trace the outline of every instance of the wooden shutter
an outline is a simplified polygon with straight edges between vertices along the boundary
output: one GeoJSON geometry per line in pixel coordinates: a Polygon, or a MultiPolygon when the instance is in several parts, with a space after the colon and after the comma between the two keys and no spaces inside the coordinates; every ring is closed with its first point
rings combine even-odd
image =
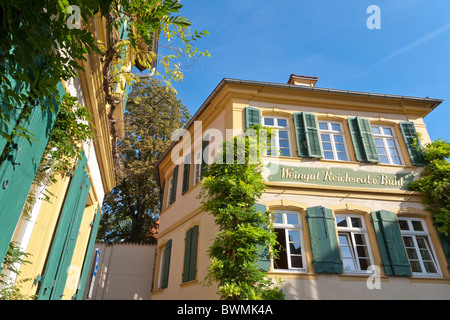
{"type": "Polygon", "coordinates": [[[408,121],[399,123],[403,138],[405,142],[412,164],[416,166],[424,166],[425,164],[422,149],[414,124],[408,121]],[[417,146],[414,144],[417,138],[417,146]]]}
{"type": "Polygon", "coordinates": [[[261,123],[261,112],[259,109],[252,107],[246,107],[245,110],[245,114],[246,130],[254,125],[260,125],[261,123]]]}
{"type": "Polygon", "coordinates": [[[160,192],[160,196],[159,201],[160,201],[159,206],[160,211],[162,210],[164,201],[164,194],[165,184],[165,180],[163,180],[163,181],[160,192]]]}
{"type": "MultiPolygon", "coordinates": [[[[271,263],[270,258],[269,246],[268,244],[266,245],[259,245],[257,246],[258,250],[258,257],[259,257],[258,261],[259,269],[263,271],[270,271],[270,267],[271,263]]],[[[261,211],[262,214],[266,214],[267,210],[266,206],[262,204],[256,203],[254,206],[257,211],[261,211]]],[[[268,227],[266,226],[262,226],[266,228],[268,227]]]]}
{"type": "Polygon", "coordinates": [[[172,183],[171,198],[169,202],[171,205],[171,203],[175,202],[176,198],[177,185],[178,175],[178,171],[179,165],[175,166],[174,171],[173,169],[172,183]]]}
{"type": "Polygon", "coordinates": [[[184,260],[183,273],[182,277],[184,282],[192,281],[196,279],[196,272],[197,258],[198,236],[198,224],[188,230],[186,233],[185,244],[185,251],[184,260]]]}
{"type": "Polygon", "coordinates": [[[379,162],[379,157],[373,136],[371,129],[370,123],[368,119],[361,117],[353,117],[347,119],[348,124],[350,131],[356,158],[357,161],[368,162],[379,162]]]}
{"type": "Polygon", "coordinates": [[[79,283],[75,297],[75,300],[83,300],[83,297],[86,283],[89,272],[90,267],[94,249],[96,239],[98,231],[100,219],[101,219],[101,212],[100,208],[97,208],[96,211],[93,222],[91,224],[91,232],[88,245],[86,251],[82,271],[80,276],[79,283]]]}
{"type": "Polygon", "coordinates": [[[311,207],[307,209],[307,216],[309,227],[313,257],[314,269],[316,273],[332,273],[341,274],[343,270],[338,243],[334,217],[331,210],[318,205],[317,207],[311,207]]]}
{"type": "Polygon", "coordinates": [[[163,271],[162,280],[162,285],[161,283],[162,288],[166,288],[168,287],[168,283],[170,266],[171,250],[172,245],[172,241],[171,239],[167,241],[165,248],[165,252],[163,268],[162,273],[163,271]]]}
{"type": "Polygon", "coordinates": [[[67,278],[67,272],[70,265],[78,234],[90,187],[90,180],[85,170],[87,164],[87,160],[84,154],[78,164],[71,179],[59,220],[46,263],[41,285],[38,294],[38,299],[41,300],[53,299],[57,300],[61,299],[67,278]]]}
{"type": "Polygon", "coordinates": [[[308,112],[299,112],[293,114],[295,132],[296,136],[298,155],[299,157],[308,158],[322,158],[322,151],[317,121],[316,115],[308,112]]]}
{"type": "Polygon", "coordinates": [[[201,168],[201,176],[202,176],[206,173],[208,164],[207,163],[205,159],[205,157],[208,158],[209,148],[208,150],[209,142],[209,135],[205,135],[205,136],[202,141],[202,148],[201,161],[202,159],[201,168]]]}
{"type": "Polygon", "coordinates": [[[376,234],[385,273],[388,276],[412,276],[409,261],[407,256],[398,222],[395,213],[384,210],[371,212],[374,227],[376,234]]]}
{"type": "Polygon", "coordinates": [[[190,166],[190,154],[185,157],[183,173],[183,179],[182,190],[182,194],[183,194],[188,191],[189,187],[190,166]]]}
{"type": "MultiPolygon", "coordinates": [[[[30,116],[22,119],[20,124],[28,130],[36,141],[28,141],[22,137],[14,136],[11,142],[11,149],[5,156],[5,160],[0,163],[0,202],[1,206],[0,213],[0,261],[2,262],[5,256],[18,221],[32,184],[40,162],[45,149],[52,129],[59,110],[59,105],[56,100],[51,100],[37,105],[33,110],[30,116]]],[[[63,87],[61,83],[56,86],[61,97],[65,94],[63,87]]],[[[6,144],[5,140],[0,137],[1,155],[6,144]]],[[[16,119],[16,115],[10,115],[11,120],[16,119]]],[[[21,110],[20,106],[17,106],[17,110],[21,110]]]]}

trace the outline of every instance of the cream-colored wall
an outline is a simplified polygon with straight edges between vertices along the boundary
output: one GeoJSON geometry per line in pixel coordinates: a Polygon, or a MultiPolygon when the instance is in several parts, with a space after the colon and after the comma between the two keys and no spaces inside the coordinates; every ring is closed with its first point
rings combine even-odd
{"type": "Polygon", "coordinates": [[[100,249],[100,256],[97,274],[92,291],[92,295],[91,300],[147,300],[151,299],[151,290],[152,278],[156,245],[147,245],[128,243],[116,243],[110,244],[100,243],[96,243],[91,262],[91,270],[87,279],[84,297],[85,300],[90,288],[92,277],[92,267],[95,262],[96,249],[100,249]]]}

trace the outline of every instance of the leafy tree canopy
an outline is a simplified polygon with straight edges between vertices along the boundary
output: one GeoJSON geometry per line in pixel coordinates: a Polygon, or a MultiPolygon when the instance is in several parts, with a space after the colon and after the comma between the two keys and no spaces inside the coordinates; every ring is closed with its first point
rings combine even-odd
{"type": "Polygon", "coordinates": [[[157,182],[154,176],[154,166],[156,162],[170,144],[173,129],[184,127],[190,117],[190,113],[177,97],[173,91],[156,79],[142,80],[142,81],[134,86],[127,101],[125,116],[125,136],[118,144],[123,165],[123,169],[119,173],[118,185],[106,197],[102,207],[103,214],[97,239],[105,241],[122,241],[152,243],[156,241],[157,223],[159,216],[159,191],[157,182]]]}

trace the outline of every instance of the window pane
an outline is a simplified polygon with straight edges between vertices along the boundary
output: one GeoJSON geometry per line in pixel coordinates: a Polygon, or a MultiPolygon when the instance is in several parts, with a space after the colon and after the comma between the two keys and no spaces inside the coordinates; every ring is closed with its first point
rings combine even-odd
{"type": "Polygon", "coordinates": [[[300,241],[300,235],[299,231],[293,230],[289,230],[288,233],[289,237],[289,241],[292,242],[294,242],[299,243],[300,241]]]}
{"type": "Polygon", "coordinates": [[[339,235],[339,242],[341,246],[345,245],[348,246],[348,243],[347,236],[343,235],[339,235]]]}
{"type": "MultiPolygon", "coordinates": [[[[291,243],[290,246],[290,253],[293,254],[299,254],[300,256],[301,252],[301,247],[300,243],[291,243]]],[[[291,257],[292,259],[292,256],[291,257]]]]}
{"type": "Polygon", "coordinates": [[[412,225],[414,230],[417,231],[424,231],[421,221],[413,220],[412,221],[412,225]]]}
{"type": "Polygon", "coordinates": [[[280,148],[289,148],[289,141],[287,140],[281,140],[280,138],[279,142],[280,148]]]}
{"type": "Polygon", "coordinates": [[[386,153],[385,149],[383,148],[385,147],[377,147],[378,154],[381,155],[385,155],[386,153]]]}
{"type": "Polygon", "coordinates": [[[328,128],[327,123],[321,122],[319,122],[319,129],[322,130],[328,130],[328,128]]]}
{"type": "Polygon", "coordinates": [[[377,146],[383,146],[383,142],[382,139],[378,138],[373,139],[375,140],[376,147],[377,146]]]}
{"type": "Polygon", "coordinates": [[[360,258],[359,261],[359,265],[360,263],[361,270],[367,270],[370,265],[370,261],[369,258],[360,258]]]}
{"type": "Polygon", "coordinates": [[[380,132],[379,127],[372,127],[372,133],[375,134],[380,134],[380,132]]]}
{"type": "Polygon", "coordinates": [[[280,131],[282,130],[278,131],[278,135],[279,139],[288,139],[288,132],[286,131],[280,131]]]}
{"type": "Polygon", "coordinates": [[[414,247],[414,243],[411,237],[407,236],[404,236],[403,238],[405,246],[408,247],[414,247]]]}
{"type": "Polygon", "coordinates": [[[332,130],[333,131],[339,131],[337,132],[341,131],[340,125],[338,124],[333,123],[331,124],[332,130]]]}
{"type": "Polygon", "coordinates": [[[392,160],[393,164],[396,164],[400,165],[401,163],[400,158],[398,157],[393,157],[392,160]]]}
{"type": "Polygon", "coordinates": [[[331,143],[325,142],[323,144],[323,149],[326,150],[332,150],[331,143]]]}
{"type": "Polygon", "coordinates": [[[345,217],[336,217],[336,222],[338,227],[347,227],[347,222],[345,217]]]}
{"type": "Polygon", "coordinates": [[[437,273],[437,271],[435,266],[433,262],[424,262],[424,265],[427,273],[437,273]]]}
{"type": "Polygon", "coordinates": [[[341,135],[334,135],[335,144],[336,143],[343,143],[343,136],[341,135]]]}
{"type": "Polygon", "coordinates": [[[341,246],[341,253],[343,258],[349,258],[353,257],[350,247],[346,246],[341,246]]]}
{"type": "Polygon", "coordinates": [[[408,248],[407,251],[408,258],[411,260],[417,260],[418,258],[418,256],[416,250],[413,248],[408,248]]]}
{"type": "Polygon", "coordinates": [[[417,260],[413,261],[410,260],[410,262],[411,268],[413,272],[422,272],[422,270],[420,264],[417,260]]]}
{"type": "Polygon", "coordinates": [[[396,148],[389,148],[390,154],[392,156],[398,156],[398,153],[396,148]]]}
{"type": "Polygon", "coordinates": [[[324,152],[324,158],[327,159],[331,159],[332,161],[333,157],[333,153],[331,152],[324,152]]]}
{"type": "Polygon", "coordinates": [[[343,160],[343,161],[347,160],[347,157],[345,153],[338,153],[337,156],[338,156],[338,160],[343,160]]]}
{"type": "Polygon", "coordinates": [[[383,163],[387,163],[385,164],[389,163],[387,156],[380,156],[380,162],[383,163]]]}
{"type": "Polygon", "coordinates": [[[359,257],[364,257],[364,258],[368,257],[368,253],[367,248],[366,246],[357,246],[356,248],[358,256],[359,257]]]}
{"type": "Polygon", "coordinates": [[[279,258],[274,261],[274,267],[278,269],[288,269],[288,260],[286,248],[285,230],[283,229],[276,229],[274,230],[277,235],[277,239],[278,245],[277,244],[276,248],[278,251],[278,257],[279,258]]]}
{"type": "Polygon", "coordinates": [[[274,119],[272,118],[265,118],[264,120],[264,124],[269,126],[273,126],[274,124],[274,119]]]}
{"type": "Polygon", "coordinates": [[[349,271],[356,270],[355,263],[354,265],[354,260],[352,259],[343,259],[343,266],[345,271],[349,271]]]}
{"type": "Polygon", "coordinates": [[[342,144],[336,144],[336,151],[339,152],[345,152],[345,146],[342,144]]]}
{"type": "Polygon", "coordinates": [[[274,223],[278,223],[282,224],[283,223],[282,218],[282,214],[280,213],[274,213],[274,223]]]}
{"type": "Polygon", "coordinates": [[[409,230],[409,228],[408,224],[406,220],[399,220],[399,225],[401,230],[409,230]]]}
{"type": "Polygon", "coordinates": [[[392,136],[392,132],[390,128],[387,128],[383,127],[383,131],[385,135],[387,135],[392,136]]]}
{"type": "Polygon", "coordinates": [[[362,223],[360,218],[355,217],[351,217],[351,221],[352,227],[359,228],[363,227],[362,226],[362,223]]]}
{"type": "Polygon", "coordinates": [[[287,121],[284,119],[277,119],[278,125],[278,126],[283,127],[287,127],[287,121]]]}
{"type": "Polygon", "coordinates": [[[394,140],[390,139],[386,139],[386,144],[387,142],[388,147],[395,147],[395,143],[394,140]]]}
{"type": "Polygon", "coordinates": [[[330,136],[327,134],[321,134],[321,140],[324,142],[330,142],[330,136]]]}
{"type": "Polygon", "coordinates": [[[290,155],[289,149],[283,149],[285,148],[281,149],[280,150],[280,155],[283,156],[289,157],[290,155]]]}
{"type": "Polygon", "coordinates": [[[299,224],[298,219],[298,215],[296,214],[286,214],[287,220],[287,224],[292,224],[297,225],[299,224]]]}
{"type": "Polygon", "coordinates": [[[302,260],[301,256],[291,256],[291,266],[295,268],[302,268],[303,266],[302,260]]]}
{"type": "Polygon", "coordinates": [[[354,234],[355,241],[357,245],[364,245],[365,243],[364,236],[361,234],[354,234]]]}

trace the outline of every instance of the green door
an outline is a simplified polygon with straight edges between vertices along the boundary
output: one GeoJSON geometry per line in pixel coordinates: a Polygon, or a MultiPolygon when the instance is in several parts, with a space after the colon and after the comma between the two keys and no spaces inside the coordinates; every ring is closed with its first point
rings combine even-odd
{"type": "Polygon", "coordinates": [[[72,177],[66,196],[57,227],[48,257],[38,294],[38,300],[61,300],[64,289],[77,238],[91,183],[85,169],[87,164],[87,160],[84,154],[83,154],[72,177]]]}

